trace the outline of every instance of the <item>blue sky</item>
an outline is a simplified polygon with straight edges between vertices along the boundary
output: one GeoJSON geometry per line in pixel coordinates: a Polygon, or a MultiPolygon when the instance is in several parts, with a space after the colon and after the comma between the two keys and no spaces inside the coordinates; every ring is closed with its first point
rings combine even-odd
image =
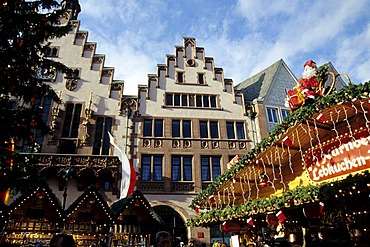
{"type": "Polygon", "coordinates": [[[115,79],[125,81],[125,94],[137,94],[137,84],[146,84],[148,74],[155,74],[157,64],[165,64],[167,54],[174,54],[175,46],[183,45],[183,37],[196,37],[196,46],[205,48],[205,56],[214,58],[215,66],[224,69],[225,78],[233,79],[235,85],[264,69],[280,59],[285,61],[296,77],[300,77],[305,60],[314,59],[318,65],[331,61],[339,72],[348,74],[353,82],[357,84],[370,80],[370,0],[316,0],[310,1],[290,0],[184,0],[80,0],[81,12],[78,17],[81,22],[80,30],[88,30],[88,41],[97,43],[97,53],[106,54],[105,67],[115,67],[115,79]]]}

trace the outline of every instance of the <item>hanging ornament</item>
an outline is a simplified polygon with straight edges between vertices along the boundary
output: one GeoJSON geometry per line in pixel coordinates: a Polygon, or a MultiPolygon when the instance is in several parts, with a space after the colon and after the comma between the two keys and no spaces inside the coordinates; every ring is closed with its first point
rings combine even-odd
{"type": "Polygon", "coordinates": [[[277,219],[278,217],[279,223],[283,223],[287,218],[282,211],[279,211],[276,215],[277,219]]]}
{"type": "Polygon", "coordinates": [[[316,121],[317,120],[322,123],[324,123],[328,121],[325,116],[321,113],[316,117],[316,121]]]}
{"type": "Polygon", "coordinates": [[[250,226],[254,227],[254,222],[251,216],[247,221],[247,222],[250,226]]]}
{"type": "Polygon", "coordinates": [[[293,143],[292,143],[291,139],[287,136],[282,140],[285,145],[289,147],[291,147],[293,143]]]}
{"type": "Polygon", "coordinates": [[[45,197],[45,193],[43,191],[39,191],[36,195],[36,198],[41,199],[43,199],[45,197]]]}
{"type": "Polygon", "coordinates": [[[213,204],[214,202],[215,204],[215,200],[214,195],[211,195],[209,198],[209,203],[213,204]]]}
{"type": "Polygon", "coordinates": [[[199,214],[200,208],[199,204],[198,206],[197,204],[195,207],[195,213],[198,214],[199,214]]]}
{"type": "Polygon", "coordinates": [[[267,174],[263,172],[263,174],[262,172],[259,176],[259,180],[258,185],[260,187],[264,187],[269,185],[267,174]]]}
{"type": "Polygon", "coordinates": [[[319,202],[319,212],[320,216],[324,216],[324,203],[323,202],[319,202]]]}

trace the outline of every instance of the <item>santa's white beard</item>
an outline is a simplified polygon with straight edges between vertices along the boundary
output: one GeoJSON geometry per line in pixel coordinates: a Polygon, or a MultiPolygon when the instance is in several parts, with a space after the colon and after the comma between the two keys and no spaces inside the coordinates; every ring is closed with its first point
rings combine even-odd
{"type": "Polygon", "coordinates": [[[309,66],[306,66],[304,69],[303,73],[302,74],[302,78],[303,78],[307,79],[312,78],[312,77],[317,75],[317,69],[309,66]]]}

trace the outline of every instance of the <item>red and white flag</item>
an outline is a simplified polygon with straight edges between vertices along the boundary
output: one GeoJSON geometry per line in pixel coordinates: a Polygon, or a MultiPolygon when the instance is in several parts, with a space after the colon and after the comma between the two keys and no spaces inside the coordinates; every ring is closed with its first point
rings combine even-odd
{"type": "Polygon", "coordinates": [[[120,153],[121,155],[122,169],[121,173],[122,173],[121,181],[120,198],[120,199],[125,198],[131,194],[133,193],[136,183],[136,172],[133,166],[129,161],[128,157],[127,156],[120,145],[118,144],[116,139],[112,136],[110,132],[108,132],[110,140],[110,144],[114,146],[120,153]]]}

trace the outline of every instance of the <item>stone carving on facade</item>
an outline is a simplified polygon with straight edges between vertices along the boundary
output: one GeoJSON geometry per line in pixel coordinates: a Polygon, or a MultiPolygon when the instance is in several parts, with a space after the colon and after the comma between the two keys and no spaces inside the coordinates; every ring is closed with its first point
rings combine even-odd
{"type": "Polygon", "coordinates": [[[190,140],[184,140],[184,145],[183,143],[184,148],[191,148],[192,144],[190,140]]]}
{"type": "Polygon", "coordinates": [[[85,133],[84,134],[82,137],[82,140],[81,145],[85,146],[89,145],[89,141],[88,140],[90,136],[89,132],[90,130],[90,120],[92,117],[93,112],[91,108],[92,102],[92,92],[90,92],[90,97],[88,102],[88,106],[85,110],[85,119],[82,123],[84,130],[85,133]]]}
{"type": "Polygon", "coordinates": [[[204,149],[208,149],[208,141],[201,141],[201,148],[204,149]]]}
{"type": "Polygon", "coordinates": [[[77,87],[77,85],[78,79],[66,79],[66,86],[65,84],[66,89],[69,89],[67,90],[72,91],[76,89],[77,87]]]}
{"type": "MultiPolygon", "coordinates": [[[[59,107],[59,103],[58,101],[57,105],[52,107],[52,120],[50,126],[51,132],[48,139],[49,144],[51,144],[55,143],[56,139],[56,132],[58,128],[58,124],[59,112],[60,111],[59,107]]],[[[59,93],[59,100],[61,100],[61,90],[59,93]]]]}

